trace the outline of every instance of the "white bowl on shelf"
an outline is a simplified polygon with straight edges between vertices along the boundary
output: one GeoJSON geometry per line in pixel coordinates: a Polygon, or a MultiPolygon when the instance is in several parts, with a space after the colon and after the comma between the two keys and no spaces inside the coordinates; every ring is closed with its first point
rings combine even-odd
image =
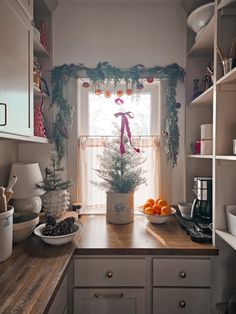
{"type": "Polygon", "coordinates": [[[214,2],[212,2],[201,6],[196,9],[188,16],[187,20],[187,24],[194,32],[198,34],[201,30],[203,28],[206,26],[214,14],[214,6],[215,6],[214,2]]]}
{"type": "Polygon", "coordinates": [[[140,212],[144,214],[149,222],[153,224],[162,224],[167,222],[170,216],[171,216],[176,213],[176,211],[175,209],[171,207],[171,214],[167,215],[150,214],[146,214],[143,209],[143,206],[140,206],[138,209],[140,212]]]}
{"type": "Polygon", "coordinates": [[[37,227],[34,231],[35,235],[39,237],[46,243],[52,245],[62,245],[67,243],[73,240],[77,234],[82,232],[83,228],[83,224],[80,222],[76,222],[73,226],[73,232],[69,234],[65,235],[55,236],[47,236],[43,235],[43,231],[45,227],[46,224],[42,224],[37,227]]]}

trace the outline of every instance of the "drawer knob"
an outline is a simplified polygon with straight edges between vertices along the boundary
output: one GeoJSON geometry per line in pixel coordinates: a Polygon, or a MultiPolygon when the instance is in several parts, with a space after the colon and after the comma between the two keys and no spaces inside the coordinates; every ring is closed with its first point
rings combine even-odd
{"type": "Polygon", "coordinates": [[[179,277],[183,279],[186,278],[187,275],[185,271],[181,271],[179,274],[179,277]]]}
{"type": "Polygon", "coordinates": [[[186,306],[186,304],[184,300],[182,298],[179,302],[180,309],[181,308],[185,308],[186,306]]]}
{"type": "Polygon", "coordinates": [[[112,278],[113,276],[113,272],[112,271],[108,271],[106,274],[107,278],[112,278]]]}

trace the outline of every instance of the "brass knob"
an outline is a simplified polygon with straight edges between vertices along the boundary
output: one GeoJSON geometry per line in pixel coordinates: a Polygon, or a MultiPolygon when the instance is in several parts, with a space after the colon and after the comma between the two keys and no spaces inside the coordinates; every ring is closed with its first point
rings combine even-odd
{"type": "Polygon", "coordinates": [[[113,272],[112,271],[108,271],[106,275],[108,278],[112,278],[113,276],[113,272]]]}
{"type": "Polygon", "coordinates": [[[183,299],[179,301],[179,305],[181,308],[185,308],[186,306],[186,304],[184,300],[183,299]]]}
{"type": "Polygon", "coordinates": [[[186,278],[187,275],[185,271],[181,271],[179,274],[179,277],[183,279],[186,278]]]}

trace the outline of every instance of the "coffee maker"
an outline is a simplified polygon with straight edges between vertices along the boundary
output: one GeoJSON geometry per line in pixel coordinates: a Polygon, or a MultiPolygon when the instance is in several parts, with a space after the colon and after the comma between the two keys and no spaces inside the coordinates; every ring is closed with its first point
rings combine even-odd
{"type": "Polygon", "coordinates": [[[193,202],[191,210],[191,219],[195,222],[197,222],[209,224],[212,222],[212,178],[210,177],[196,177],[195,176],[194,181],[193,191],[196,197],[193,202]]]}

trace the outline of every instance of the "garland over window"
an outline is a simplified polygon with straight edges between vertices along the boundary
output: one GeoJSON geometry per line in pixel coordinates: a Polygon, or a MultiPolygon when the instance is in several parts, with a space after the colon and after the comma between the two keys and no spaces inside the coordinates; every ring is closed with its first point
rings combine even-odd
{"type": "MultiPolygon", "coordinates": [[[[112,81],[115,87],[125,83],[127,90],[127,94],[131,94],[132,89],[137,91],[143,88],[143,81],[146,80],[151,84],[154,78],[161,79],[167,79],[167,108],[165,129],[162,134],[166,136],[166,143],[165,148],[169,165],[174,168],[177,164],[177,159],[179,151],[179,138],[178,115],[178,111],[180,104],[176,102],[176,89],[178,82],[184,82],[185,70],[175,63],[164,67],[156,66],[147,68],[140,64],[124,70],[113,66],[107,62],[99,62],[95,68],[90,68],[86,67],[82,64],[75,65],[75,64],[56,66],[52,71],[52,104],[56,105],[58,109],[53,128],[53,138],[58,156],[60,161],[65,153],[65,141],[69,136],[68,129],[72,123],[73,119],[74,109],[73,105],[69,103],[63,95],[63,87],[70,78],[75,79],[87,77],[90,81],[95,90],[100,90],[100,86],[107,84],[112,81]]],[[[85,82],[83,87],[88,87],[89,83],[85,82]]]]}

